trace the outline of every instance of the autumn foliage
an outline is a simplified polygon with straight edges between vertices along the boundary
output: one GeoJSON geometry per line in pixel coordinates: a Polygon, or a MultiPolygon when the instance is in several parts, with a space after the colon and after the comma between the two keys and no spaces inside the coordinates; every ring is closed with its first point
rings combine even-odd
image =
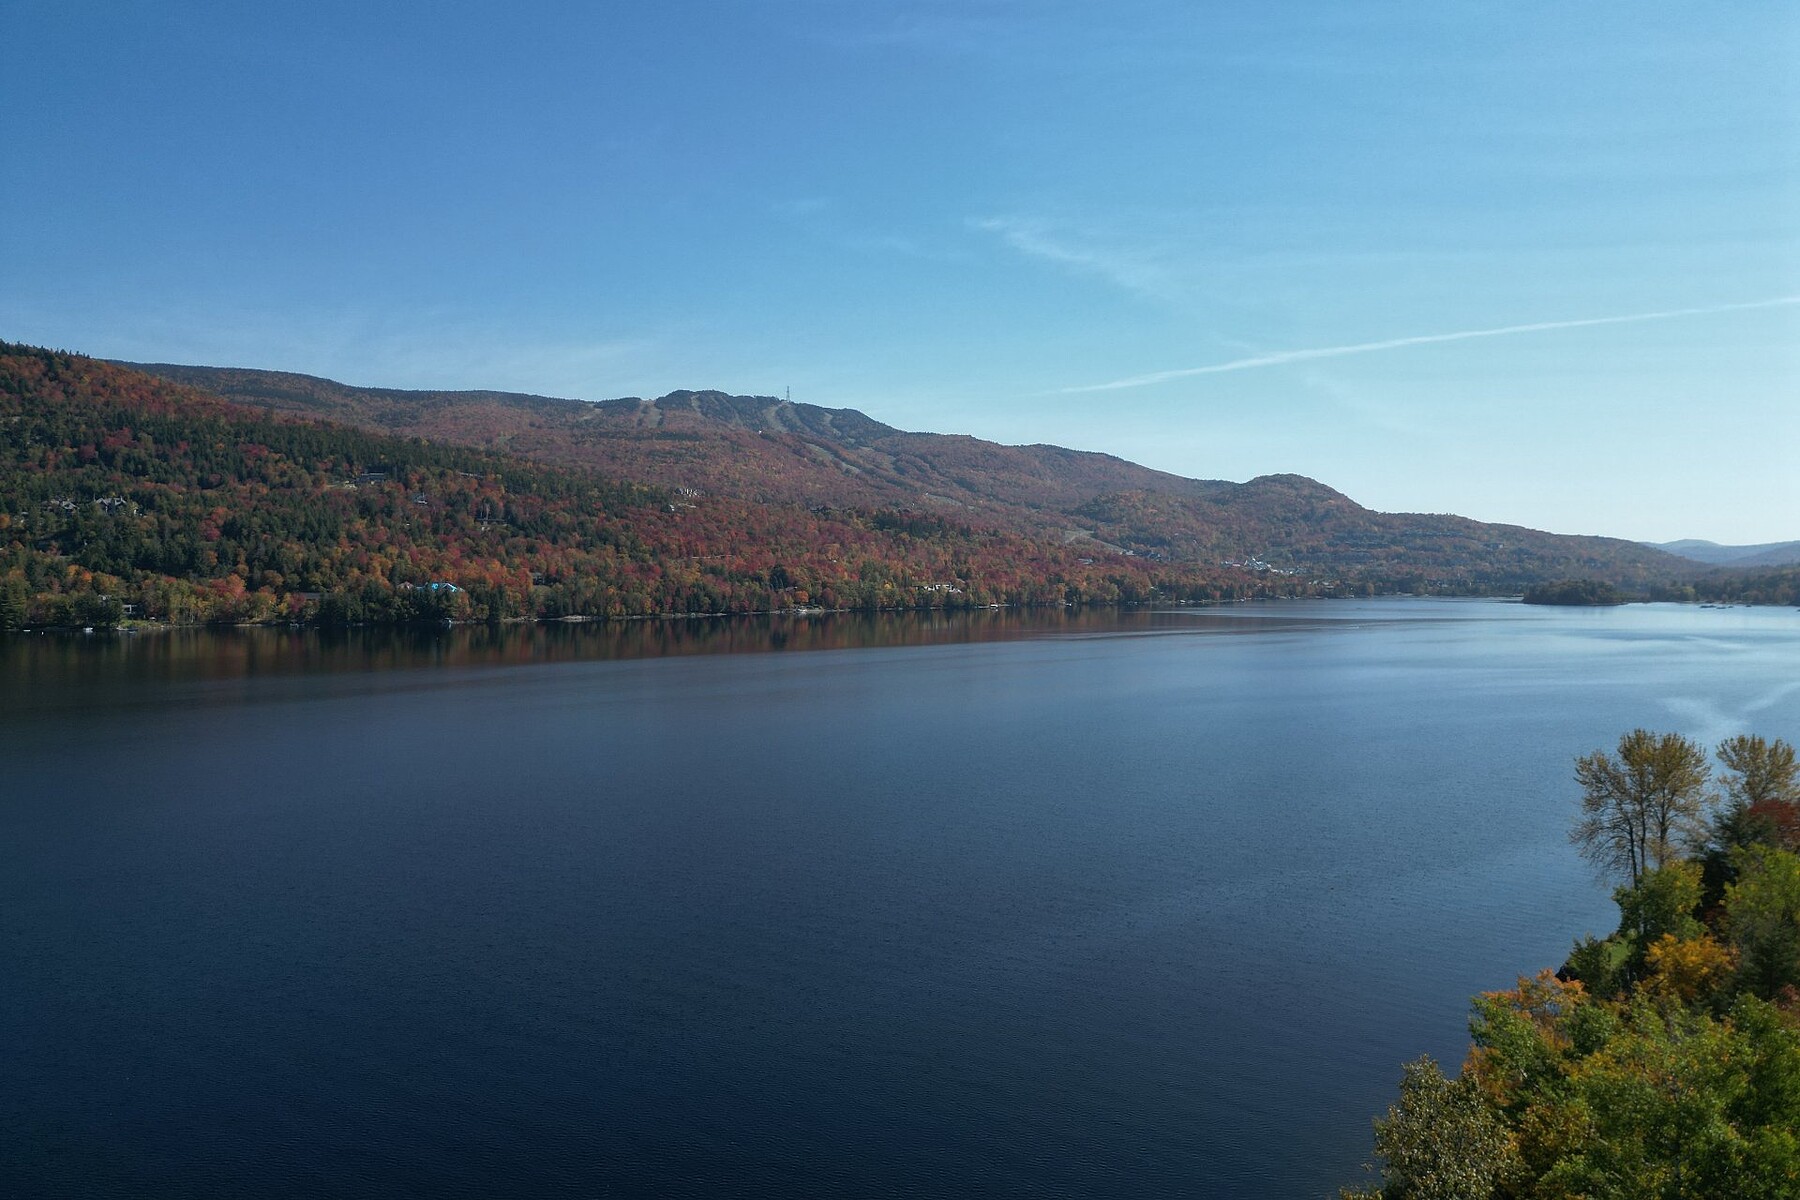
{"type": "MultiPolygon", "coordinates": [[[[1800,855],[1776,842],[1775,826],[1740,821],[1747,806],[1800,804],[1800,785],[1788,743],[1740,736],[1721,744],[1724,789],[1712,796],[1712,819],[1688,837],[1689,858],[1619,864],[1621,928],[1607,939],[1580,942],[1562,971],[1521,978],[1515,988],[1479,995],[1472,1005],[1470,1052],[1459,1077],[1450,1079],[1428,1058],[1405,1068],[1399,1100],[1376,1125],[1376,1151],[1382,1162],[1379,1185],[1348,1196],[1457,1200],[1648,1200],[1665,1197],[1789,1198],[1800,1195],[1800,855]],[[1724,857],[1730,881],[1706,866],[1724,857]]],[[[1665,739],[1645,734],[1645,747],[1665,739]]]]}
{"type": "Polygon", "coordinates": [[[250,409],[143,373],[74,355],[0,344],[0,628],[113,624],[127,616],[170,623],[288,620],[331,623],[740,613],[810,607],[863,610],[1215,600],[1305,592],[1306,581],[1215,567],[1180,567],[920,512],[775,504],[612,479],[594,471],[250,409]]]}
{"type": "Polygon", "coordinates": [[[1044,445],[1009,446],[961,435],[903,432],[858,412],[713,391],[677,391],[659,398],[588,402],[493,392],[399,391],[349,386],[314,377],[254,370],[153,365],[143,369],[251,405],[318,416],[370,430],[478,446],[499,446],[537,461],[763,504],[870,511],[902,509],[937,513],[983,528],[1061,544],[1066,538],[1086,539],[1083,556],[1112,547],[1160,562],[1213,566],[1255,558],[1356,593],[1508,594],[1544,580],[1591,576],[1633,591],[1685,587],[1696,570],[1691,562],[1617,538],[1566,536],[1441,514],[1374,512],[1318,481],[1294,474],[1267,474],[1242,483],[1186,478],[1101,454],[1044,445]]]}

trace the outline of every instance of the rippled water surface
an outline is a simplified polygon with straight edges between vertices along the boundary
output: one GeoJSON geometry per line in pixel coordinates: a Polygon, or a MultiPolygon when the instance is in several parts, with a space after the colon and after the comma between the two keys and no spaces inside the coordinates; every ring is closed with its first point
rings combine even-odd
{"type": "Polygon", "coordinates": [[[1148,613],[749,621],[335,637],[274,631],[0,642],[0,1195],[1321,1196],[1353,1181],[1406,1058],[1460,1059],[1468,994],[1560,960],[1575,935],[1611,928],[1611,904],[1564,840],[1574,801],[1571,760],[1639,724],[1714,741],[1737,730],[1800,736],[1800,613],[1659,606],[1559,611],[1488,601],[1388,600],[1148,613]]]}

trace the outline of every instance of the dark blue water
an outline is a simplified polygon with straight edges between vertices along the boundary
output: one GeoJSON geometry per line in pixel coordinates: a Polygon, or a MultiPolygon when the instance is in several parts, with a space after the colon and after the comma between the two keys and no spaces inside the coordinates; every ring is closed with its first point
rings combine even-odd
{"type": "Polygon", "coordinates": [[[1559,961],[1575,935],[1612,927],[1611,904],[1567,845],[1573,759],[1638,724],[1700,736],[1800,734],[1800,614],[1771,610],[1547,610],[1495,602],[1377,601],[1152,614],[650,627],[332,639],[281,633],[11,641],[0,662],[0,1195],[1320,1196],[1354,1180],[1405,1059],[1461,1059],[1468,994],[1559,961]]]}

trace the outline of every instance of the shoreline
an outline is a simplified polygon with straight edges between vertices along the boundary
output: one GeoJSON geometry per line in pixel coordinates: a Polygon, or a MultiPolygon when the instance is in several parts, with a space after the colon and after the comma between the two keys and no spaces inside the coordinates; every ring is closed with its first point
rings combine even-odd
{"type": "Polygon", "coordinates": [[[910,614],[968,615],[997,612],[1113,610],[1122,612],[1174,608],[1196,609],[1303,600],[1328,601],[1414,599],[1503,601],[1550,609],[1613,609],[1652,605],[1715,610],[1788,608],[1787,603],[1729,602],[1686,600],[1633,600],[1604,604],[1561,604],[1525,601],[1520,593],[1501,594],[1389,592],[1360,597],[1340,594],[1254,596],[1212,600],[1175,599],[1143,603],[990,604],[961,607],[791,608],[734,612],[673,612],[611,616],[576,614],[558,617],[511,617],[500,620],[462,620],[335,623],[278,620],[232,623],[136,621],[112,626],[32,626],[0,631],[0,637],[31,635],[86,636],[132,636],[198,630],[288,629],[293,630],[441,630],[530,626],[627,625],[633,623],[688,621],[724,621],[748,618],[815,618],[846,615],[895,616],[910,614]]]}

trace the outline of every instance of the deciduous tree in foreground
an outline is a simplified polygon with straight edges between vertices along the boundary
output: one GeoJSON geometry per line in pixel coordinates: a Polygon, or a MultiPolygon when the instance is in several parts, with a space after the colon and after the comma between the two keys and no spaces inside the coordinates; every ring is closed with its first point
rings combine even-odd
{"type": "Polygon", "coordinates": [[[1722,822],[1737,835],[1738,845],[1764,839],[1791,850],[1800,849],[1800,764],[1796,763],[1794,747],[1780,738],[1771,742],[1757,735],[1739,735],[1722,742],[1716,754],[1726,773],[1722,776],[1723,796],[1722,822]]]}
{"type": "Polygon", "coordinates": [[[1693,1197],[1771,1200],[1800,1199],[1800,855],[1786,845],[1779,821],[1744,821],[1746,811],[1795,804],[1792,746],[1747,736],[1729,739],[1718,748],[1724,794],[1707,797],[1705,757],[1692,741],[1638,730],[1622,738],[1616,758],[1599,752],[1577,761],[1583,812],[1573,840],[1593,862],[1620,876],[1618,931],[1579,943],[1561,971],[1520,979],[1517,989],[1484,994],[1473,1001],[1471,1051],[1458,1078],[1447,1079],[1428,1058],[1406,1066],[1398,1101],[1374,1126],[1381,1181],[1370,1190],[1342,1194],[1359,1200],[1669,1200],[1693,1197]],[[1698,857],[1681,857],[1683,849],[1730,866],[1724,886],[1705,888],[1698,857]]]}
{"type": "Polygon", "coordinates": [[[1678,734],[1655,734],[1640,727],[1621,737],[1616,757],[1599,750],[1576,760],[1576,778],[1582,789],[1582,816],[1569,835],[1582,854],[1606,875],[1623,876],[1628,885],[1635,887],[1645,871],[1660,867],[1678,856],[1681,846],[1695,842],[1704,831],[1703,820],[1710,772],[1705,751],[1696,743],[1678,734]]]}

